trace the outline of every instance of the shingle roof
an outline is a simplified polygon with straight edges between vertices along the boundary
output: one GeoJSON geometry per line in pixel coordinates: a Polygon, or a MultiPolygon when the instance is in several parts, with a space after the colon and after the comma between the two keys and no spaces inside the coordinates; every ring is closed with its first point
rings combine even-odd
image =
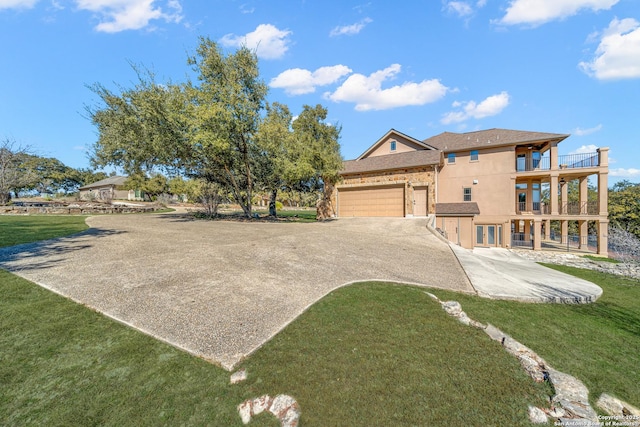
{"type": "Polygon", "coordinates": [[[418,150],[408,152],[369,157],[358,160],[352,160],[343,162],[343,169],[340,174],[349,174],[376,171],[410,168],[431,165],[439,165],[442,161],[442,152],[435,150],[418,150]]]}
{"type": "Polygon", "coordinates": [[[562,134],[522,131],[495,128],[493,129],[463,133],[457,133],[445,132],[422,141],[426,144],[433,146],[446,153],[449,152],[508,145],[514,145],[524,143],[532,143],[553,140],[561,141],[569,136],[568,134],[562,134]]]}
{"type": "Polygon", "coordinates": [[[468,216],[481,214],[479,208],[476,202],[460,202],[458,203],[436,203],[436,215],[441,215],[445,216],[449,215],[454,216],[468,216]]]}
{"type": "Polygon", "coordinates": [[[119,186],[123,185],[129,177],[121,176],[113,176],[102,180],[89,184],[83,186],[78,189],[80,190],[89,189],[93,188],[111,186],[109,185],[119,186]]]}

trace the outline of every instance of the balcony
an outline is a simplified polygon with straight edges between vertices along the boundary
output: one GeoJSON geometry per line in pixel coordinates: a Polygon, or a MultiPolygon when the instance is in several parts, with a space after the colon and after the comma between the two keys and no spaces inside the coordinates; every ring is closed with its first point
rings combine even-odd
{"type": "MultiPolygon", "coordinates": [[[[559,206],[559,215],[573,215],[578,216],[591,215],[595,216],[599,215],[599,201],[588,201],[586,202],[566,202],[560,205],[559,206]]],[[[534,202],[530,203],[524,202],[516,202],[516,214],[523,214],[546,215],[551,215],[550,205],[548,203],[540,202],[534,202]]]]}
{"type": "Polygon", "coordinates": [[[596,151],[596,153],[584,153],[558,156],[558,162],[560,169],[588,168],[593,167],[599,167],[599,155],[596,151]]]}
{"type": "MultiPolygon", "coordinates": [[[[600,164],[598,151],[591,153],[583,153],[558,156],[558,161],[559,169],[568,169],[587,168],[598,167],[600,164]]],[[[516,157],[516,171],[521,172],[542,171],[551,169],[551,159],[547,156],[539,157],[529,154],[525,155],[523,154],[516,157]]]]}

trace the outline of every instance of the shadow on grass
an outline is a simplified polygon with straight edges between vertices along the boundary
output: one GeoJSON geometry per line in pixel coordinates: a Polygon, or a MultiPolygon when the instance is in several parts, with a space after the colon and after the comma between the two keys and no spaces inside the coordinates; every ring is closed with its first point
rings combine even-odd
{"type": "Polygon", "coordinates": [[[599,301],[598,303],[590,306],[580,307],[577,309],[584,314],[595,318],[608,326],[616,329],[625,331],[640,337],[640,318],[637,314],[630,310],[611,302],[599,301]]]}
{"type": "Polygon", "coordinates": [[[51,267],[60,261],[66,254],[73,253],[93,246],[93,239],[100,238],[126,233],[125,231],[117,230],[95,228],[91,228],[82,232],[69,236],[42,241],[22,244],[0,248],[0,267],[9,271],[24,271],[41,269],[45,269],[51,267]]]}

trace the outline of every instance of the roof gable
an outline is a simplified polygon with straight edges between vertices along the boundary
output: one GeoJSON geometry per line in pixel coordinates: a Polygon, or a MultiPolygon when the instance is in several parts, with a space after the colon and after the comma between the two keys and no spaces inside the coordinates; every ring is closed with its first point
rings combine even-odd
{"type": "MultiPolygon", "coordinates": [[[[435,148],[424,142],[402,133],[394,129],[390,129],[387,133],[378,140],[355,160],[359,160],[375,156],[379,156],[379,149],[386,143],[391,140],[396,140],[405,146],[416,151],[421,150],[434,150],[435,148]]],[[[400,155],[400,152],[396,153],[400,155]]]]}
{"type": "Polygon", "coordinates": [[[121,176],[112,176],[96,182],[85,185],[79,188],[80,190],[101,187],[105,187],[113,185],[114,186],[119,186],[123,185],[129,177],[121,176]]]}
{"type": "Polygon", "coordinates": [[[445,152],[464,151],[464,150],[505,146],[552,141],[561,141],[568,137],[568,134],[560,134],[512,130],[495,128],[487,130],[463,133],[459,133],[445,132],[425,140],[423,142],[445,152]]]}

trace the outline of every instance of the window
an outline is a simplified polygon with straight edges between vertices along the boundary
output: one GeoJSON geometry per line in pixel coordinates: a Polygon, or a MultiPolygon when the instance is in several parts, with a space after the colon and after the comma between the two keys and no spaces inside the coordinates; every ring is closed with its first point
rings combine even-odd
{"type": "Polygon", "coordinates": [[[479,156],[478,151],[479,150],[472,150],[470,153],[470,161],[478,161],[479,156]]]}
{"type": "Polygon", "coordinates": [[[448,153],[447,158],[448,163],[451,164],[455,164],[455,160],[456,156],[455,153],[448,153]]]}
{"type": "Polygon", "coordinates": [[[397,142],[394,140],[393,139],[390,143],[390,151],[396,151],[397,146],[397,142]]]}
{"type": "Polygon", "coordinates": [[[466,187],[464,188],[463,189],[463,201],[468,202],[466,201],[471,201],[471,187],[466,187]]]}

